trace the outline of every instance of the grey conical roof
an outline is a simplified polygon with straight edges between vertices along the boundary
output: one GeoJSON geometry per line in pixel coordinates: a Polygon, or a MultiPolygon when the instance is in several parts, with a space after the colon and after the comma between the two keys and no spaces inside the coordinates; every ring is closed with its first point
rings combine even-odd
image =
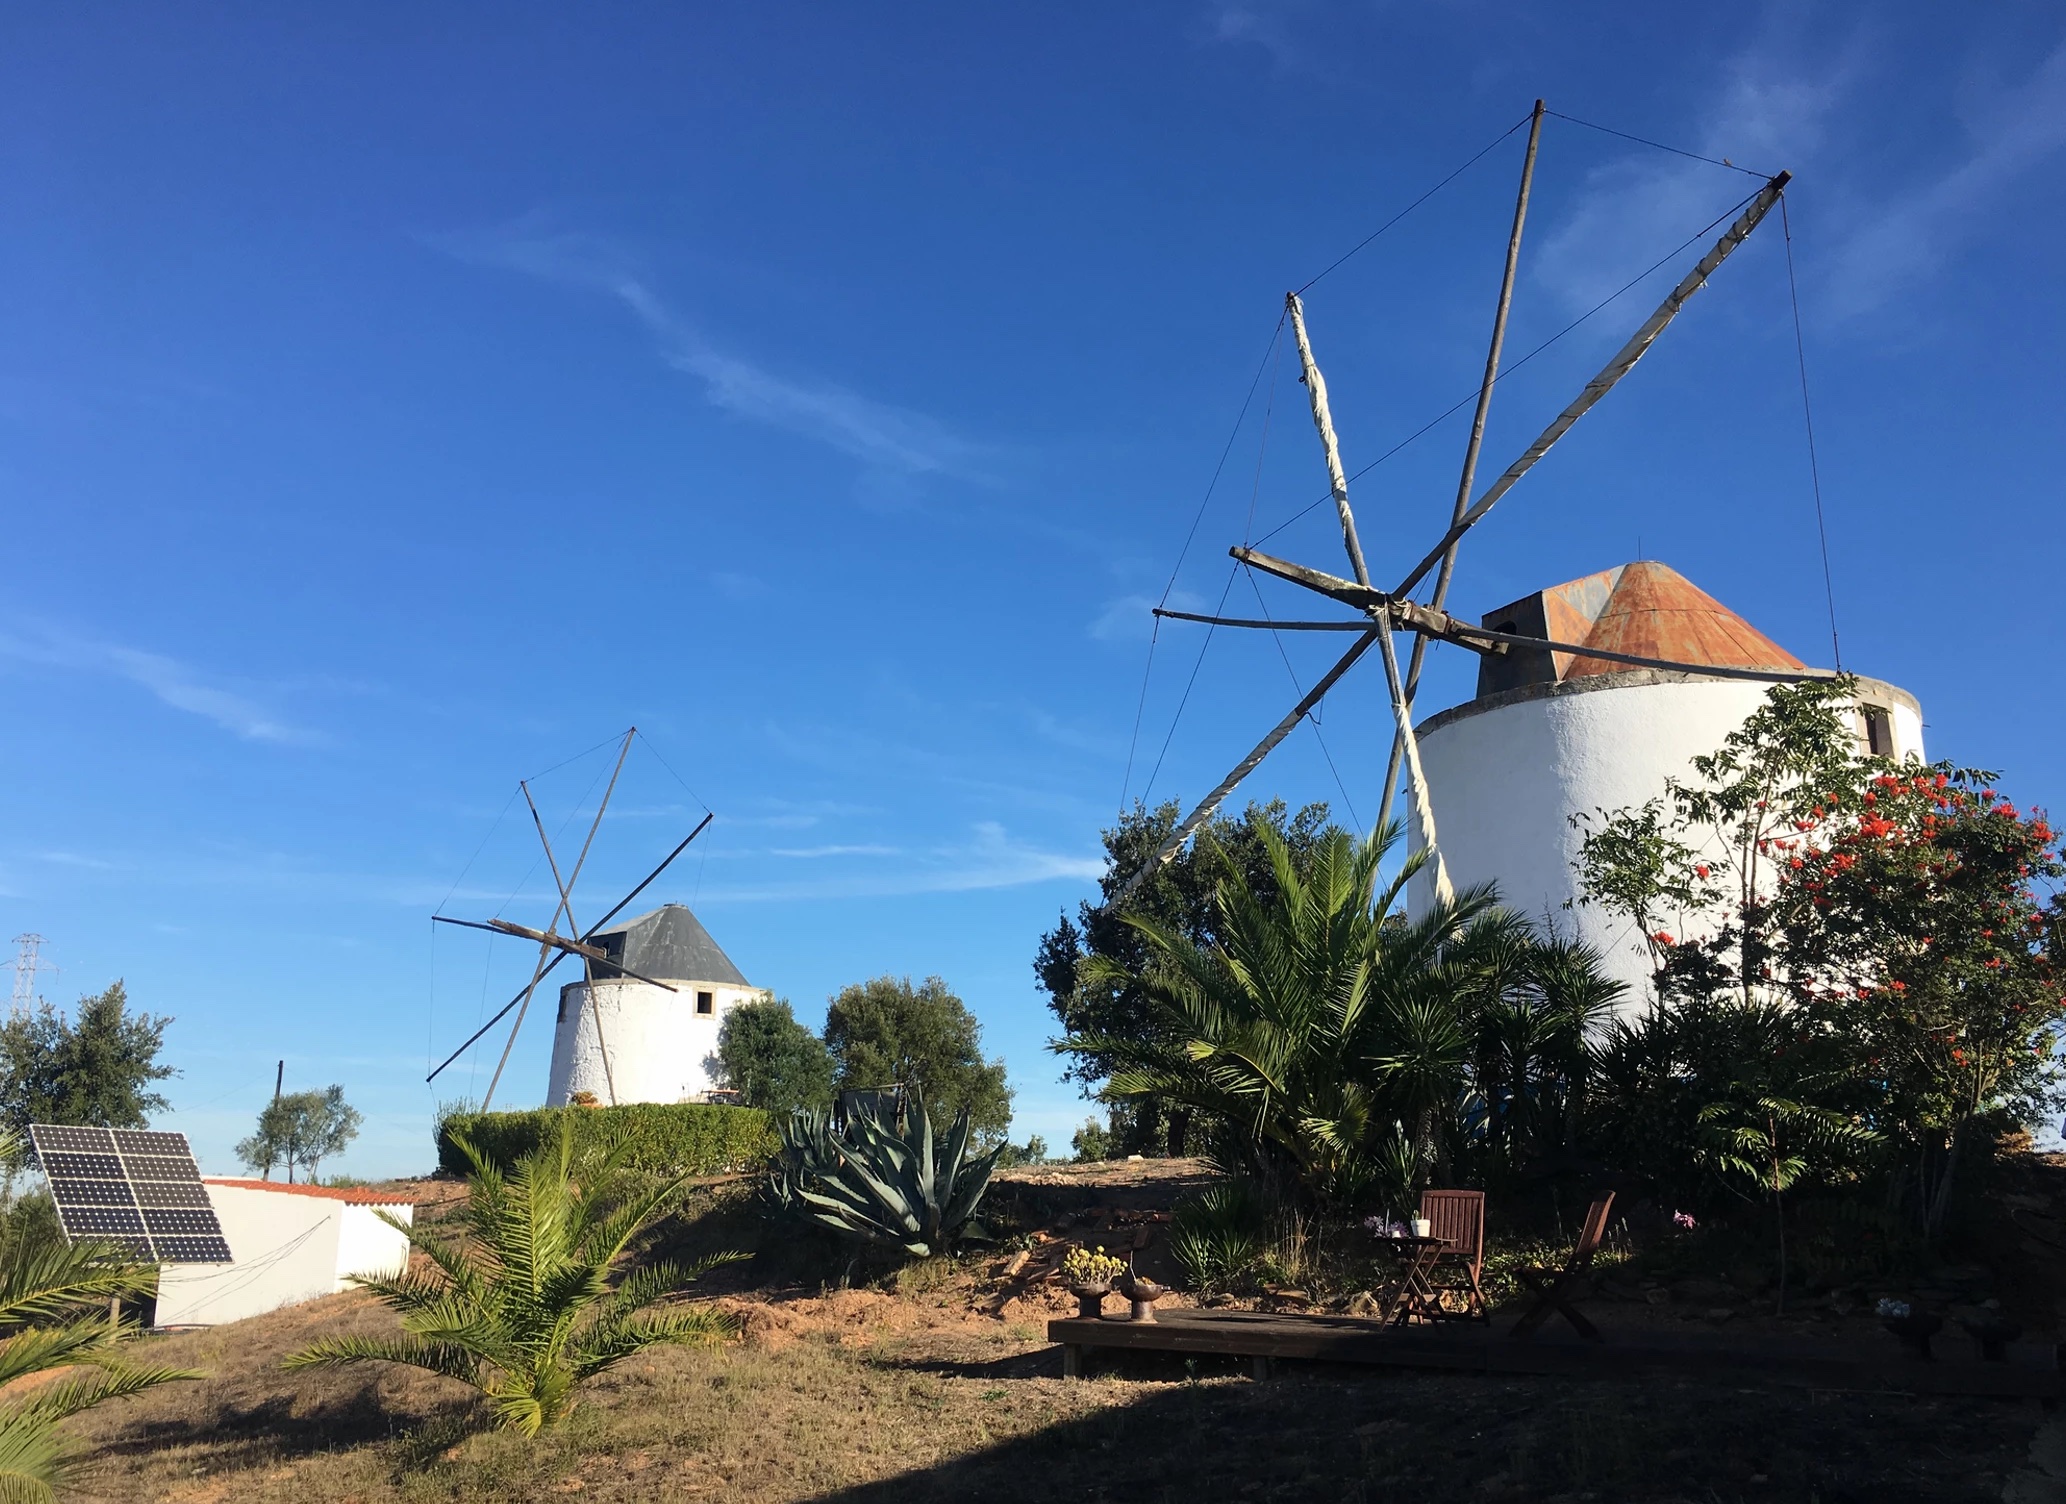
{"type": "Polygon", "coordinates": [[[617,976],[619,966],[656,980],[708,982],[743,987],[751,985],[687,906],[671,903],[596,933],[589,942],[607,951],[613,964],[593,963],[593,974],[599,978],[617,976]]]}

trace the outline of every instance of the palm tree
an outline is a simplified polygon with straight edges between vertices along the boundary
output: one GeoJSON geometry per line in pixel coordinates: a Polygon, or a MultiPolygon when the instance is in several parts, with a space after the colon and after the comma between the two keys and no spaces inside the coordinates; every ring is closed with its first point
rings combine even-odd
{"type": "Polygon", "coordinates": [[[1300,864],[1273,831],[1261,830],[1275,890],[1261,895],[1231,863],[1216,892],[1218,942],[1207,948],[1152,920],[1128,916],[1150,945],[1154,963],[1133,975],[1094,958],[1098,979],[1130,987],[1164,1018],[1163,1043],[1146,1047],[1129,1038],[1094,1042],[1120,1063],[1107,1088],[1116,1097],[1159,1097],[1238,1130],[1263,1171],[1288,1168],[1303,1188],[1324,1202],[1351,1203],[1367,1198],[1384,1180],[1391,1147],[1404,1136],[1419,1164],[1431,1154],[1439,1119],[1454,1106],[1468,1054],[1468,1032],[1460,1028],[1452,994],[1462,982],[1459,962],[1445,954],[1493,907],[1490,889],[1469,890],[1412,921],[1392,913],[1423,860],[1417,853],[1380,886],[1380,864],[1399,836],[1391,824],[1362,844],[1339,830],[1324,836],[1300,864]]]}
{"type": "MultiPolygon", "coordinates": [[[[112,1247],[95,1243],[66,1244],[56,1233],[24,1230],[17,1221],[0,1244],[0,1387],[33,1375],[75,1368],[79,1373],[45,1385],[0,1408],[0,1501],[48,1501],[83,1461],[79,1447],[62,1429],[62,1421],[98,1404],[169,1382],[202,1377],[196,1372],[125,1362],[118,1354],[118,1345],[138,1332],[135,1324],[110,1318],[110,1302],[151,1293],[156,1286],[156,1268],[132,1262],[112,1247]]],[[[0,1160],[18,1164],[23,1150],[18,1135],[0,1129],[0,1160]]]]}
{"type": "Polygon", "coordinates": [[[615,1153],[577,1164],[568,1116],[562,1116],[557,1137],[527,1154],[506,1174],[457,1133],[453,1138],[472,1165],[465,1237],[448,1238],[382,1214],[431,1263],[431,1270],[355,1281],[401,1314],[402,1335],[388,1338],[335,1337],[317,1342],[286,1360],[290,1370],[371,1361],[412,1365],[468,1384],[484,1395],[498,1424],[531,1437],[572,1410],[576,1387],[643,1349],[666,1343],[715,1343],[734,1332],[730,1318],[704,1307],[651,1308],[713,1265],[744,1256],[724,1253],[689,1264],[662,1262],[629,1271],[629,1247],[682,1186],[683,1177],[641,1186],[624,1174],[615,1153]]]}
{"type": "Polygon", "coordinates": [[[1569,1117],[1589,1069],[1588,1030],[1597,1027],[1621,989],[1600,976],[1598,955],[1582,946],[1540,937],[1527,921],[1499,908],[1491,886],[1469,889],[1411,919],[1398,912],[1405,887],[1426,860],[1415,852],[1387,882],[1380,871],[1400,832],[1390,823],[1361,844],[1343,831],[1329,832],[1300,860],[1267,828],[1259,831],[1271,864],[1271,891],[1260,892],[1230,863],[1215,895],[1218,941],[1204,947],[1149,919],[1127,918],[1147,941],[1154,960],[1137,974],[1094,958],[1092,976],[1132,989],[1160,1014],[1161,1029],[1092,1044],[1120,1062],[1106,1089],[1116,1097],[1154,1097],[1238,1130],[1257,1170],[1289,1170],[1306,1194],[1339,1208],[1381,1200],[1398,1207],[1467,1140],[1501,1163],[1542,1152],[1571,1133],[1569,1117]]]}

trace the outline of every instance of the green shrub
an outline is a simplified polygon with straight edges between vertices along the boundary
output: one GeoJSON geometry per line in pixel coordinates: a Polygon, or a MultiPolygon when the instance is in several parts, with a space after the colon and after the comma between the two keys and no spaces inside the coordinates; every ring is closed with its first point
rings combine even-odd
{"type": "Polygon", "coordinates": [[[1270,1207],[1252,1181],[1238,1178],[1213,1187],[1179,1204],[1173,1214],[1171,1253],[1197,1291],[1208,1294],[1225,1288],[1259,1264],[1266,1250],[1270,1207]]]}
{"type": "Polygon", "coordinates": [[[508,1173],[525,1156],[555,1138],[561,1117],[571,1117],[575,1150],[622,1148],[621,1168],[670,1176],[698,1177],[760,1167],[776,1150],[779,1142],[766,1114],[757,1109],[697,1103],[645,1104],[595,1108],[552,1108],[513,1112],[453,1112],[440,1117],[437,1142],[440,1170],[462,1176],[472,1169],[453,1137],[455,1131],[469,1141],[486,1161],[508,1173]]]}

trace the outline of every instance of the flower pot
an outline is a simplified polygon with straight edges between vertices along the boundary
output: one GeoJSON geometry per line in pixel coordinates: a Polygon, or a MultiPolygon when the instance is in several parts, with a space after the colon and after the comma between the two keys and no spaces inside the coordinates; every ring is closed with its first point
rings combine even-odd
{"type": "Polygon", "coordinates": [[[1073,1284],[1068,1287],[1079,1303],[1079,1317],[1085,1319],[1096,1319],[1102,1316],[1102,1300],[1112,1289],[1109,1281],[1081,1284],[1073,1284]]]}
{"type": "Polygon", "coordinates": [[[1153,1308],[1155,1300],[1169,1293],[1169,1287],[1131,1275],[1120,1287],[1121,1293],[1131,1301],[1130,1321],[1152,1324],[1155,1319],[1153,1308]]]}
{"type": "Polygon", "coordinates": [[[1959,1324],[1979,1345],[1983,1361],[2006,1362],[2006,1344],[2021,1335],[2022,1326],[1997,1315],[1987,1315],[1978,1317],[1960,1317],[1959,1324]]]}
{"type": "Polygon", "coordinates": [[[1929,1360],[1932,1356],[1930,1346],[1931,1338],[1943,1327],[1942,1317],[1926,1312],[1916,1312],[1903,1316],[1886,1316],[1881,1318],[1882,1326],[1900,1341],[1911,1357],[1920,1360],[1929,1360]]]}

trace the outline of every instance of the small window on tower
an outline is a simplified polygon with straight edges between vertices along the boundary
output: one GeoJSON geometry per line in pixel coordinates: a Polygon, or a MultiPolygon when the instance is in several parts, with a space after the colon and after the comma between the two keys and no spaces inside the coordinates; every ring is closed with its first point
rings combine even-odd
{"type": "Polygon", "coordinates": [[[708,991],[697,991],[695,999],[695,1010],[698,1015],[711,1015],[714,1011],[714,998],[712,993],[708,991]]]}
{"type": "Polygon", "coordinates": [[[1877,757],[1891,757],[1895,755],[1890,712],[1885,707],[1865,705],[1860,708],[1863,724],[1865,749],[1869,755],[1877,757]]]}

